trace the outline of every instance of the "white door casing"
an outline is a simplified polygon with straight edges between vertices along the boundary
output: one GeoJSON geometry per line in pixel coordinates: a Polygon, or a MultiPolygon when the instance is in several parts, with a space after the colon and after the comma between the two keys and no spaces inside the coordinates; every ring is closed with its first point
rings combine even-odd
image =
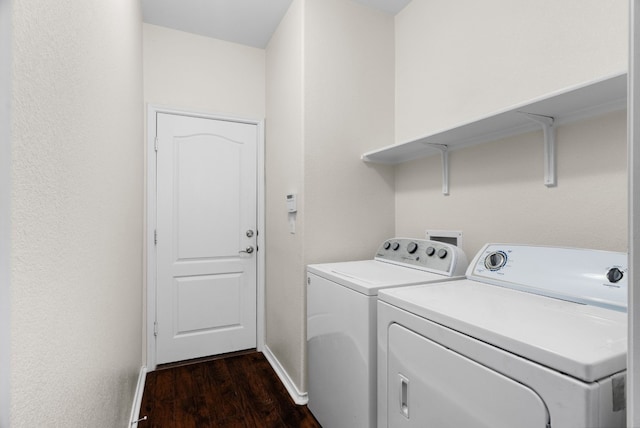
{"type": "Polygon", "coordinates": [[[262,227],[262,172],[263,164],[262,123],[258,122],[179,112],[149,107],[149,152],[148,215],[149,223],[147,245],[148,271],[148,335],[148,366],[152,369],[158,364],[257,347],[261,349],[263,342],[263,255],[257,250],[264,238],[258,234],[262,227]]]}

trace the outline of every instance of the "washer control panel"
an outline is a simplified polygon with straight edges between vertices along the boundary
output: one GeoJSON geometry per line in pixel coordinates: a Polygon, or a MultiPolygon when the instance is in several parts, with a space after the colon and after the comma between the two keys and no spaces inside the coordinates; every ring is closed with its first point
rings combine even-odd
{"type": "Polygon", "coordinates": [[[486,244],[475,257],[466,274],[468,278],[478,281],[574,302],[599,306],[626,311],[627,305],[628,262],[626,253],[584,249],[506,244],[486,244]]]}
{"type": "Polygon", "coordinates": [[[421,239],[403,238],[394,238],[383,242],[376,252],[375,259],[381,261],[419,269],[452,276],[463,275],[468,265],[466,257],[460,248],[446,243],[435,241],[421,239]]]}

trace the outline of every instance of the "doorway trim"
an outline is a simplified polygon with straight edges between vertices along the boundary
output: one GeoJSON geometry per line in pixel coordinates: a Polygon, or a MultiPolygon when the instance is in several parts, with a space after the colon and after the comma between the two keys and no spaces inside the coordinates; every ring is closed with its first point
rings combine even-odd
{"type": "Polygon", "coordinates": [[[145,276],[146,292],[144,298],[146,302],[145,326],[146,356],[146,365],[148,372],[156,369],[156,344],[154,332],[154,324],[156,320],[156,268],[157,264],[154,239],[154,232],[157,226],[156,221],[157,198],[156,191],[156,162],[155,141],[157,114],[162,113],[256,125],[257,129],[257,239],[257,256],[256,313],[256,346],[258,351],[263,351],[265,343],[265,202],[264,158],[265,148],[264,120],[259,120],[228,116],[210,113],[189,111],[148,104],[147,109],[146,144],[146,183],[145,188],[146,196],[145,217],[146,223],[144,241],[145,276]]]}

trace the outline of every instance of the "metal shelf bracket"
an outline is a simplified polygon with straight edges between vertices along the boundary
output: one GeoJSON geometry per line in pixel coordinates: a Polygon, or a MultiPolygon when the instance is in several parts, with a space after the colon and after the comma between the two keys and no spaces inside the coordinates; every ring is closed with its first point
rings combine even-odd
{"type": "Polygon", "coordinates": [[[449,194],[449,170],[448,149],[447,145],[432,143],[426,143],[431,147],[440,151],[441,155],[442,171],[442,191],[443,195],[448,196],[449,194]]]}
{"type": "Polygon", "coordinates": [[[554,117],[539,115],[520,111],[518,112],[524,115],[529,119],[541,125],[543,129],[544,143],[544,164],[545,162],[544,183],[546,187],[555,187],[557,184],[556,169],[556,146],[555,142],[556,138],[556,132],[554,124],[555,120],[554,117]]]}

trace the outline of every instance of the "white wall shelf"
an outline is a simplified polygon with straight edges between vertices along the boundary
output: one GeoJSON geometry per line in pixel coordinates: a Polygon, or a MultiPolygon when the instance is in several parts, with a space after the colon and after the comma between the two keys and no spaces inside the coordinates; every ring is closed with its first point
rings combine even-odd
{"type": "Polygon", "coordinates": [[[542,128],[544,132],[545,148],[545,185],[551,187],[556,185],[555,170],[555,127],[562,124],[591,117],[625,108],[627,97],[627,73],[621,73],[598,80],[567,88],[472,121],[403,143],[384,147],[380,149],[364,153],[361,157],[363,161],[367,162],[393,165],[424,157],[441,154],[443,167],[443,194],[448,194],[448,151],[512,136],[542,128]]]}

